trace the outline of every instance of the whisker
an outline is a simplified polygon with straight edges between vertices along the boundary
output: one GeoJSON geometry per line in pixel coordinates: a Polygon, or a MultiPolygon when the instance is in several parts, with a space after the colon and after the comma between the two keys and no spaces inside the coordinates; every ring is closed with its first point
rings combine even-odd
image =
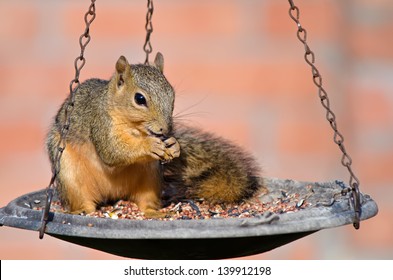
{"type": "Polygon", "coordinates": [[[187,107],[181,111],[176,113],[174,116],[175,117],[182,114],[195,107],[201,104],[207,97],[206,95],[205,97],[204,97],[200,100],[194,104],[190,106],[187,107]]]}
{"type": "Polygon", "coordinates": [[[186,119],[192,117],[205,117],[210,113],[206,112],[202,112],[202,111],[200,112],[192,112],[184,114],[177,114],[173,117],[175,120],[179,120],[186,119]]]}

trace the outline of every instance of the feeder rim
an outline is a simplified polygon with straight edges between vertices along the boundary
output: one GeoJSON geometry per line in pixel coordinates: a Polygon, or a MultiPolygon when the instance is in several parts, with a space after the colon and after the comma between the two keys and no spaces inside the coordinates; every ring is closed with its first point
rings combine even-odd
{"type": "MultiPolygon", "coordinates": [[[[171,221],[149,220],[133,220],[101,218],[68,214],[57,212],[50,212],[50,219],[46,228],[46,233],[53,235],[73,236],[95,238],[128,239],[201,239],[225,238],[259,236],[308,232],[345,225],[353,223],[353,207],[351,203],[351,194],[349,193],[337,199],[330,207],[318,206],[310,207],[289,213],[275,214],[280,219],[273,219],[264,217],[256,218],[214,218],[206,220],[175,220],[171,221]]],[[[30,209],[23,204],[29,202],[30,197],[45,196],[45,190],[40,190],[19,197],[10,202],[7,206],[0,209],[0,225],[27,229],[38,231],[41,225],[42,211],[30,209]]],[[[362,195],[362,202],[361,221],[376,216],[378,210],[377,204],[367,195],[362,195]]],[[[310,184],[318,184],[318,188],[328,188],[337,185],[337,181],[322,183],[299,182],[292,180],[285,180],[274,178],[265,179],[266,184],[293,184],[298,187],[310,184]]]]}

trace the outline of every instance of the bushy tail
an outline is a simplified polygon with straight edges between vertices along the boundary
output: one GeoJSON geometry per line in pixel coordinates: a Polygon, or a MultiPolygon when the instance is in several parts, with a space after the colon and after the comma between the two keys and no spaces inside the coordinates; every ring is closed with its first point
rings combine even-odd
{"type": "Polygon", "coordinates": [[[256,191],[262,187],[260,183],[260,170],[253,157],[252,157],[239,147],[226,140],[208,133],[203,132],[197,129],[184,126],[178,126],[174,128],[174,136],[178,141],[181,147],[180,157],[175,159],[169,163],[164,165],[164,180],[166,184],[165,192],[167,196],[178,198],[199,198],[204,199],[212,203],[227,203],[238,202],[251,197],[256,191]]]}

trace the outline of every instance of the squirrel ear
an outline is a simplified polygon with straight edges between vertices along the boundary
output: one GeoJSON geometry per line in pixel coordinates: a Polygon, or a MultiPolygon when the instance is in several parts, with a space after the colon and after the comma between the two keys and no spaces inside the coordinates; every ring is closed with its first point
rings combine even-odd
{"type": "Polygon", "coordinates": [[[120,56],[120,57],[117,62],[116,65],[116,69],[118,73],[118,74],[122,74],[126,71],[127,67],[128,65],[129,67],[129,64],[127,60],[124,56],[120,56]]]}
{"type": "Polygon", "coordinates": [[[116,64],[117,77],[118,76],[117,84],[119,87],[123,85],[124,83],[124,77],[123,77],[126,71],[130,66],[127,60],[124,56],[120,56],[116,64]]]}
{"type": "Polygon", "coordinates": [[[162,74],[163,72],[164,64],[164,60],[163,55],[159,52],[157,52],[154,62],[155,66],[159,69],[162,74]]]}

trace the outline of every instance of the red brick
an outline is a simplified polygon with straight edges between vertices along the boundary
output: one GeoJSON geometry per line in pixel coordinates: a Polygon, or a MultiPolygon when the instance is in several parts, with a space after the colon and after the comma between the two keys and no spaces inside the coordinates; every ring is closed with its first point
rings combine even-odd
{"type": "Polygon", "coordinates": [[[356,162],[356,166],[361,177],[373,184],[391,183],[393,178],[392,170],[393,162],[393,150],[385,153],[367,153],[366,146],[362,152],[362,161],[356,162]]]}
{"type": "Polygon", "coordinates": [[[189,2],[181,1],[173,5],[166,5],[158,3],[153,18],[153,23],[156,27],[157,31],[157,36],[171,40],[175,35],[179,38],[198,37],[217,36],[232,36],[240,31],[241,25],[239,11],[233,1],[211,1],[189,2]]]}
{"type": "MultiPolygon", "coordinates": [[[[342,23],[342,12],[335,1],[307,1],[309,2],[298,1],[297,5],[300,11],[300,22],[304,28],[308,31],[308,38],[321,39],[331,38],[332,39],[337,37],[337,30],[339,30],[342,23]]],[[[270,36],[275,37],[280,36],[292,38],[296,33],[297,27],[294,21],[290,17],[288,13],[290,7],[288,1],[269,1],[266,5],[265,15],[261,20],[263,30],[270,36]]]]}
{"type": "Polygon", "coordinates": [[[0,37],[7,40],[7,44],[14,44],[23,42],[25,44],[31,43],[36,37],[38,33],[39,27],[39,15],[37,10],[32,2],[24,2],[20,4],[16,3],[2,1],[0,4],[0,17],[1,21],[0,28],[0,37]]]}
{"type": "Polygon", "coordinates": [[[391,46],[393,45],[393,22],[391,22],[382,26],[368,26],[356,26],[352,29],[350,34],[348,34],[349,38],[349,50],[353,55],[356,59],[363,58],[367,58],[371,57],[383,60],[387,58],[392,59],[393,55],[391,46]]]}
{"type": "Polygon", "coordinates": [[[44,151],[43,142],[42,146],[33,150],[20,149],[22,150],[13,149],[6,153],[2,153],[0,160],[0,169],[1,185],[3,186],[0,198],[0,208],[6,205],[11,201],[24,194],[39,190],[45,188],[48,184],[50,179],[51,173],[48,159],[44,151]]]}
{"type": "Polygon", "coordinates": [[[386,92],[383,88],[378,88],[378,84],[373,88],[357,87],[350,91],[352,96],[350,105],[351,107],[351,112],[353,112],[353,121],[367,127],[390,127],[393,123],[393,105],[391,99],[390,93],[386,92]]]}
{"type": "Polygon", "coordinates": [[[168,67],[168,76],[182,80],[182,88],[191,88],[197,90],[210,91],[216,93],[237,93],[241,92],[242,95],[253,95],[262,96],[266,94],[279,93],[290,93],[294,92],[302,94],[309,94],[310,91],[314,91],[314,86],[310,76],[303,63],[290,61],[285,64],[273,63],[263,63],[255,64],[238,62],[238,64],[214,64],[200,63],[196,62],[192,64],[178,65],[172,65],[168,67]],[[303,76],[298,74],[301,70],[305,71],[303,76]]]}
{"type": "Polygon", "coordinates": [[[387,8],[392,6],[392,2],[389,0],[361,0],[359,1],[358,1],[361,5],[365,7],[370,9],[387,8]]]}
{"type": "MultiPolygon", "coordinates": [[[[210,2],[196,3],[184,3],[180,2],[175,5],[167,5],[159,3],[155,3],[155,9],[153,15],[153,37],[166,38],[169,36],[186,36],[192,34],[192,36],[204,36],[208,34],[230,35],[240,28],[239,21],[239,16],[235,6],[227,2],[223,5],[219,3],[210,2]]],[[[140,38],[144,41],[145,29],[146,5],[136,4],[115,5],[102,4],[96,3],[96,11],[97,17],[93,22],[91,28],[91,34],[98,40],[111,40],[118,41],[132,36],[140,38]]],[[[84,26],[83,15],[89,6],[76,3],[65,9],[62,16],[64,24],[64,30],[66,35],[74,37],[77,34],[81,34],[84,30],[84,26]],[[75,20],[69,21],[70,17],[75,20]]]]}
{"type": "Polygon", "coordinates": [[[287,259],[301,260],[305,260],[316,259],[317,257],[317,250],[315,250],[316,246],[316,244],[309,239],[307,241],[307,237],[306,236],[304,240],[295,241],[295,243],[291,245],[291,250],[289,251],[287,259]]]}
{"type": "Polygon", "coordinates": [[[29,95],[34,94],[38,102],[39,98],[51,96],[60,96],[67,92],[69,83],[73,77],[73,65],[71,61],[68,63],[69,67],[66,67],[67,63],[60,65],[50,65],[47,61],[32,57],[29,64],[21,61],[15,61],[14,64],[2,65],[0,67],[0,71],[2,78],[5,82],[0,85],[1,90],[0,95],[12,94],[29,95]],[[21,76],[21,68],[24,74],[25,75],[21,76]]]}
{"type": "Polygon", "coordinates": [[[50,259],[61,260],[68,259],[72,260],[85,259],[96,259],[94,260],[105,259],[120,260],[124,258],[84,247],[68,243],[46,235],[42,241],[38,237],[38,232],[6,227],[2,227],[0,233],[0,237],[2,241],[2,250],[0,250],[0,258],[3,260],[46,260],[50,259]]]}
{"type": "Polygon", "coordinates": [[[277,146],[279,151],[284,154],[316,155],[329,155],[333,150],[332,134],[328,127],[320,123],[309,121],[301,121],[291,118],[291,120],[287,120],[279,125],[277,134],[278,144],[277,146]]]}
{"type": "Polygon", "coordinates": [[[30,123],[26,121],[22,123],[15,123],[7,125],[3,123],[0,127],[0,135],[4,135],[7,137],[2,137],[2,141],[0,147],[0,154],[5,158],[11,157],[15,150],[22,153],[25,152],[29,152],[41,149],[44,145],[43,146],[44,138],[44,133],[39,126],[39,124],[34,123],[30,123]]]}
{"type": "Polygon", "coordinates": [[[236,144],[244,147],[248,147],[251,141],[251,133],[249,128],[246,123],[240,121],[229,121],[231,122],[226,121],[218,122],[220,121],[209,120],[208,123],[203,123],[203,129],[223,138],[227,139],[236,144]]]}
{"type": "MultiPolygon", "coordinates": [[[[56,109],[69,93],[69,89],[70,81],[75,77],[74,62],[74,58],[68,60],[63,63],[52,63],[46,60],[42,60],[37,57],[30,57],[28,64],[24,61],[16,61],[12,64],[0,65],[0,96],[20,95],[28,97],[24,101],[32,100],[36,103],[45,106],[48,100],[58,100],[59,103],[56,109]],[[21,77],[21,68],[25,74],[21,77]]],[[[113,63],[102,66],[90,56],[81,72],[80,77],[81,82],[93,77],[105,79],[109,79],[114,70],[115,60],[113,63]]],[[[25,107],[29,105],[22,101],[21,107],[25,107]]],[[[29,106],[33,108],[32,104],[29,106]]]]}
{"type": "Polygon", "coordinates": [[[354,8],[354,10],[363,11],[361,12],[366,12],[365,16],[368,17],[368,15],[375,15],[375,13],[377,13],[383,17],[391,19],[390,14],[391,8],[393,8],[392,2],[389,0],[359,0],[354,8]]]}
{"type": "Polygon", "coordinates": [[[363,251],[370,250],[380,250],[386,249],[390,247],[391,251],[393,248],[393,224],[392,222],[393,208],[389,205],[384,204],[382,205],[377,202],[379,205],[379,213],[374,217],[361,223],[361,227],[359,233],[353,234],[353,238],[351,240],[354,248],[359,248],[357,249],[363,251]]]}
{"type": "MultiPolygon", "coordinates": [[[[113,5],[109,5],[106,3],[98,3],[96,5],[96,17],[92,23],[90,29],[91,36],[99,40],[110,40],[123,40],[128,37],[135,36],[141,37],[145,33],[144,29],[145,19],[145,10],[141,10],[142,6],[141,3],[128,4],[124,2],[120,3],[110,3],[113,5]]],[[[84,32],[85,28],[84,15],[88,9],[90,2],[72,2],[64,8],[61,18],[63,21],[64,34],[73,38],[79,37],[84,32]]]]}

